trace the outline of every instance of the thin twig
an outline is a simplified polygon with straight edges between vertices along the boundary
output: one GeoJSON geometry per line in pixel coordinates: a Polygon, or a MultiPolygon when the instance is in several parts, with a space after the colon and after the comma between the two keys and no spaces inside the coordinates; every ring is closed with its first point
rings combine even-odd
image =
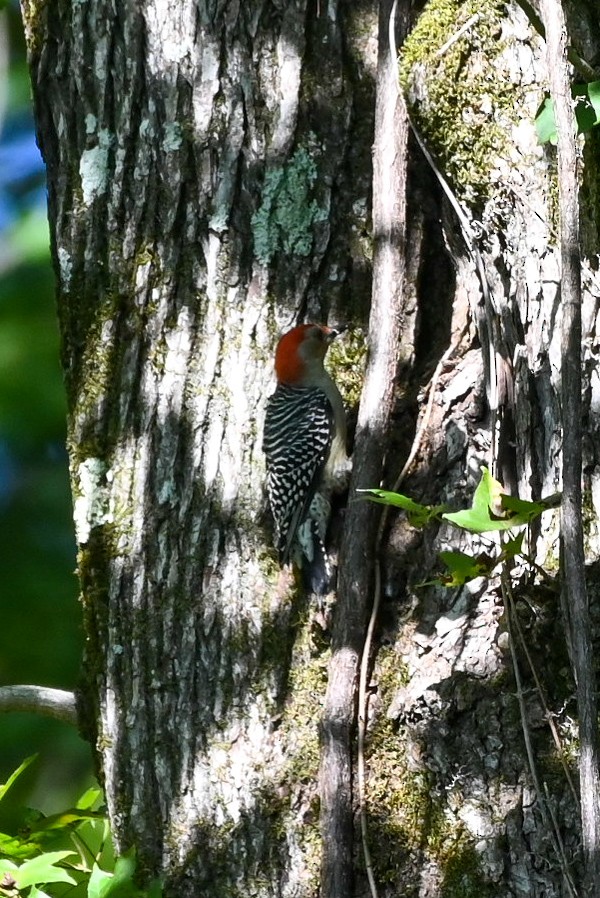
{"type": "Polygon", "coordinates": [[[475,232],[468,217],[444,176],[436,164],[413,121],[409,115],[410,126],[422,152],[435,175],[458,219],[467,249],[475,266],[480,283],[489,327],[488,341],[489,389],[488,402],[492,418],[490,427],[491,440],[488,466],[494,477],[496,473],[497,457],[496,446],[499,399],[498,376],[495,347],[495,314],[485,267],[481,253],[478,246],[475,232]]]}
{"type": "MultiPolygon", "coordinates": [[[[389,516],[390,506],[384,506],[381,516],[375,542],[374,577],[374,592],[371,612],[361,659],[359,683],[358,710],[357,765],[358,798],[364,861],[373,898],[377,896],[376,884],[373,877],[368,834],[368,825],[366,807],[365,746],[368,709],[368,675],[372,644],[381,600],[381,553],[383,538],[389,516]]],[[[445,364],[456,349],[462,337],[462,331],[458,339],[451,345],[440,359],[428,386],[429,393],[426,408],[414,438],[409,455],[391,490],[397,493],[417,456],[430,419],[438,383],[445,364]]]]}
{"type": "Polygon", "coordinates": [[[369,845],[368,824],[366,805],[365,746],[368,706],[367,682],[371,647],[379,608],[381,592],[381,571],[377,556],[379,545],[381,527],[378,532],[375,549],[376,557],[374,572],[374,599],[361,659],[359,683],[358,708],[357,764],[358,797],[361,834],[364,862],[372,898],[377,898],[378,893],[374,876],[369,845]]]}
{"type": "Polygon", "coordinates": [[[506,561],[502,569],[500,580],[508,627],[509,641],[521,721],[521,725],[532,782],[537,798],[544,826],[550,836],[569,894],[574,898],[578,896],[568,868],[568,863],[554,819],[548,809],[538,776],[534,750],[531,739],[520,669],[515,644],[515,637],[513,625],[516,620],[516,611],[506,561]]]}
{"type": "Polygon", "coordinates": [[[476,13],[470,17],[458,31],[450,37],[442,47],[438,49],[435,55],[437,57],[443,56],[452,45],[457,41],[482,17],[480,13],[476,13]]]}
{"type": "MultiPolygon", "coordinates": [[[[554,809],[546,782],[544,782],[544,794],[548,811],[552,821],[554,831],[559,848],[563,864],[563,874],[568,868],[568,860],[566,851],[554,809]]],[[[573,894],[577,896],[578,894],[569,872],[567,872],[565,877],[568,885],[571,889],[573,894]]]]}
{"type": "Polygon", "coordinates": [[[508,592],[510,600],[510,608],[507,612],[511,614],[511,620],[514,626],[534,680],[540,701],[554,741],[562,767],[576,807],[579,808],[579,800],[576,788],[570,771],[564,757],[564,748],[551,712],[547,704],[543,687],[538,675],[523,632],[520,623],[516,609],[512,592],[512,587],[508,592]]]}
{"type": "Polygon", "coordinates": [[[552,225],[540,212],[535,206],[522,192],[517,190],[513,185],[508,184],[507,186],[509,190],[533,215],[537,217],[547,230],[551,237],[556,240],[560,239],[557,230],[552,225]]]}

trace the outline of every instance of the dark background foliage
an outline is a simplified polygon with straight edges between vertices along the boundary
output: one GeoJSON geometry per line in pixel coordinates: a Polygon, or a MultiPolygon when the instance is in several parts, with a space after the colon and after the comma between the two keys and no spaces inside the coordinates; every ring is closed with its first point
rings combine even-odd
{"type": "MultiPolygon", "coordinates": [[[[17,3],[10,3],[0,14],[0,574],[1,617],[0,684],[31,683],[73,689],[77,682],[82,640],[75,571],[75,556],[65,447],[65,398],[59,363],[53,275],[49,258],[44,169],[35,141],[21,20],[17,3]]],[[[0,783],[26,756],[39,752],[40,758],[24,779],[25,801],[49,813],[73,802],[91,774],[90,750],[70,727],[28,714],[3,715],[0,728],[0,783]]]]}

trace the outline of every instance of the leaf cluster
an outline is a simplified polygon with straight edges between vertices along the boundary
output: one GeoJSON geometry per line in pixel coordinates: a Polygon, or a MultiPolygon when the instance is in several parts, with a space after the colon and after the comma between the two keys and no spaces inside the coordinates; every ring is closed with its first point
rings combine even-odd
{"type": "MultiPolygon", "coordinates": [[[[587,83],[573,85],[571,91],[575,106],[575,115],[579,134],[587,133],[600,123],[600,80],[587,83]]],[[[539,108],[535,120],[535,124],[538,138],[541,143],[550,143],[556,146],[557,140],[557,134],[553,99],[547,94],[539,108]]]]}
{"type": "MultiPolygon", "coordinates": [[[[547,509],[556,507],[560,498],[555,496],[535,502],[524,500],[508,495],[486,467],[482,467],[482,476],[474,494],[471,507],[454,512],[448,510],[447,506],[433,506],[423,505],[404,495],[379,489],[359,490],[368,500],[404,509],[411,526],[422,528],[433,522],[446,521],[455,527],[475,534],[509,531],[529,525],[547,509]]],[[[481,553],[474,555],[457,551],[440,552],[440,557],[448,571],[433,582],[450,587],[460,586],[469,581],[481,577],[489,577],[498,566],[523,555],[522,543],[525,535],[524,531],[503,542],[501,548],[491,553],[481,553]]]]}
{"type": "MultiPolygon", "coordinates": [[[[26,823],[15,833],[0,833],[0,898],[67,898],[162,898],[162,888],[157,881],[147,890],[141,890],[135,882],[136,863],[134,850],[130,851],[118,858],[114,856],[107,817],[101,806],[102,794],[99,788],[90,788],[83,794],[74,807],[50,816],[45,816],[38,812],[23,808],[20,816],[26,823]]],[[[0,804],[17,780],[35,760],[34,755],[24,761],[0,787],[0,804]]]]}

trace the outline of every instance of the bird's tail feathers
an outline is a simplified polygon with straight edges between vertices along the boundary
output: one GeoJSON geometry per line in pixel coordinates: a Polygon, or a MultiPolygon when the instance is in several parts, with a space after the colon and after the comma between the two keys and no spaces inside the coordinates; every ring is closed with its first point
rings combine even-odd
{"type": "Polygon", "coordinates": [[[318,522],[309,518],[297,530],[297,543],[298,549],[297,556],[294,560],[301,570],[303,583],[306,590],[315,595],[320,596],[326,595],[332,591],[335,585],[336,571],[326,550],[318,522]]]}

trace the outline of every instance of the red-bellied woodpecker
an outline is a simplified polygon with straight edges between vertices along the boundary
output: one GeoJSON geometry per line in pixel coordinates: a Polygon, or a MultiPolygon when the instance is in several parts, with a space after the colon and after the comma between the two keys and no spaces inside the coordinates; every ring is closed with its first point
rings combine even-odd
{"type": "Polygon", "coordinates": [[[323,365],[326,351],[339,331],[315,324],[305,324],[293,328],[280,339],[275,355],[276,389],[267,402],[263,441],[263,448],[266,457],[268,498],[275,525],[275,543],[281,565],[293,561],[302,569],[304,580],[313,593],[324,594],[330,590],[332,583],[332,570],[325,548],[325,537],[330,514],[330,495],[335,482],[348,467],[346,452],[346,422],[342,399],[338,389],[323,365]]]}

